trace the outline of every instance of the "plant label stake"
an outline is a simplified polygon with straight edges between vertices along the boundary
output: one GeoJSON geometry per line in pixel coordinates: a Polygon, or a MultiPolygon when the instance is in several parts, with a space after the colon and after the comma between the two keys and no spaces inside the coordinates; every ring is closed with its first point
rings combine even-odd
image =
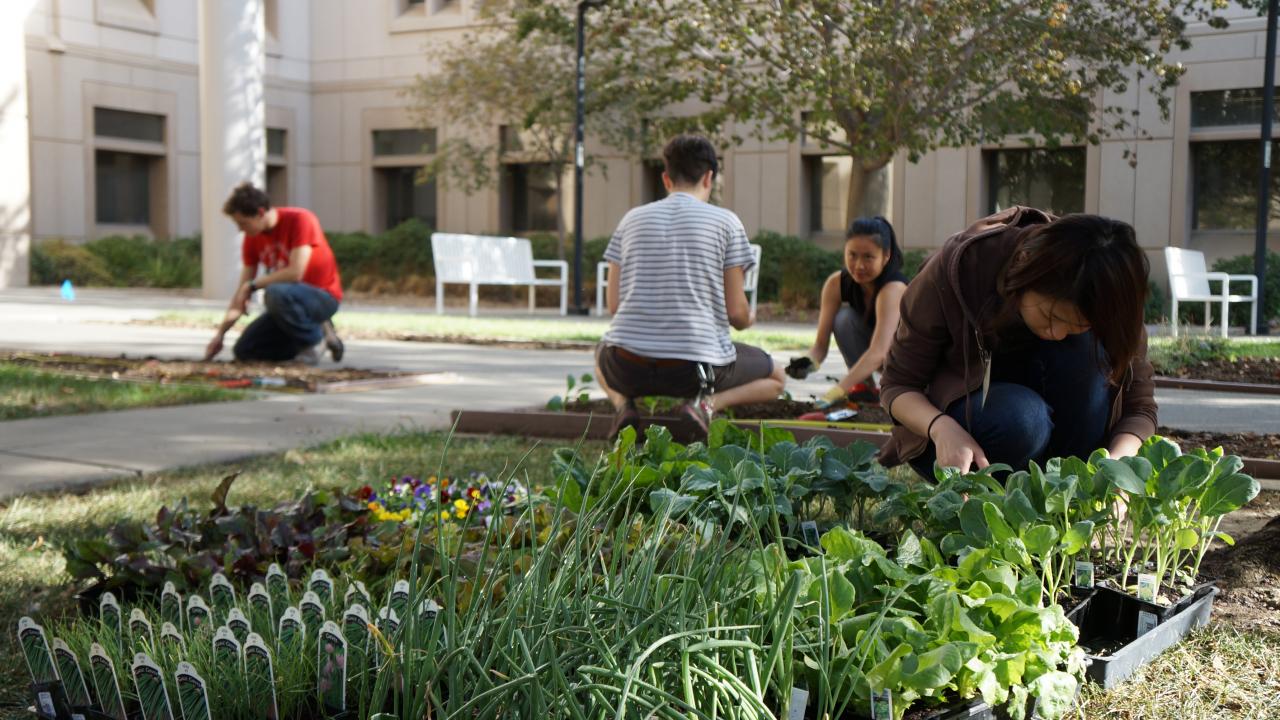
{"type": "Polygon", "coordinates": [[[1141,637],[1155,628],[1158,624],[1158,616],[1154,613],[1146,611],[1139,611],[1137,621],[1136,637],[1141,637]]]}
{"type": "Polygon", "coordinates": [[[360,603],[366,606],[372,606],[372,601],[365,585],[361,580],[353,580],[348,586],[344,594],[344,605],[350,606],[354,603],[360,603]]]}
{"type": "Polygon", "coordinates": [[[389,639],[398,631],[400,624],[399,618],[395,611],[391,607],[387,606],[380,609],[378,613],[378,620],[377,624],[381,632],[389,639]]]}
{"type": "Polygon", "coordinates": [[[327,572],[322,568],[317,568],[311,575],[308,587],[320,597],[326,606],[332,605],[335,598],[334,582],[327,572]]]}
{"type": "Polygon", "coordinates": [[[75,707],[86,707],[92,704],[90,694],[76,655],[63,640],[55,637],[52,641],[53,653],[59,675],[62,679],[69,704],[75,707]]]}
{"type": "Polygon", "coordinates": [[[233,667],[237,672],[241,656],[241,647],[233,632],[225,625],[216,630],[213,640],[213,650],[216,662],[221,666],[225,664],[233,667]]]}
{"type": "Polygon", "coordinates": [[[306,626],[302,619],[300,612],[297,607],[287,607],[281,617],[277,634],[277,650],[279,654],[295,653],[300,652],[305,642],[306,632],[306,626]]]}
{"type": "Polygon", "coordinates": [[[802,536],[806,545],[812,548],[820,548],[820,537],[818,531],[816,521],[808,520],[801,523],[802,536]]]}
{"type": "Polygon", "coordinates": [[[1095,585],[1094,564],[1088,561],[1077,561],[1075,564],[1075,586],[1085,588],[1091,588],[1095,585]]]}
{"type": "Polygon", "coordinates": [[[345,641],[338,626],[331,621],[325,621],[318,634],[317,649],[318,654],[317,685],[322,707],[331,711],[345,711],[346,670],[347,658],[345,641]]]}
{"type": "Polygon", "coordinates": [[[270,636],[275,620],[273,613],[272,601],[271,597],[263,584],[255,582],[251,587],[248,594],[249,613],[251,618],[253,628],[270,636]]]}
{"type": "Polygon", "coordinates": [[[171,581],[166,581],[161,594],[160,613],[162,622],[172,623],[175,628],[182,627],[182,598],[171,581]]]}
{"type": "Polygon", "coordinates": [[[177,666],[175,673],[175,679],[180,709],[185,720],[211,720],[208,695],[206,684],[193,666],[186,662],[180,662],[177,666]]]}
{"type": "Polygon", "coordinates": [[[808,701],[809,693],[806,688],[794,687],[791,690],[790,700],[788,708],[787,720],[804,720],[804,716],[808,701]]]}
{"type": "Polygon", "coordinates": [[[271,654],[261,636],[256,633],[250,633],[244,645],[245,673],[250,696],[261,700],[254,707],[255,717],[259,720],[278,720],[278,705],[271,654]]]}
{"type": "Polygon", "coordinates": [[[103,625],[111,634],[118,646],[123,640],[123,615],[121,607],[114,594],[108,591],[103,593],[100,600],[100,617],[103,625]]]}
{"type": "Polygon", "coordinates": [[[871,695],[871,720],[893,720],[894,716],[893,711],[893,702],[891,690],[885,689],[880,691],[873,691],[871,695]]]}
{"type": "Polygon", "coordinates": [[[411,589],[408,581],[403,579],[395,581],[390,598],[389,606],[399,615],[403,615],[407,613],[410,601],[411,589]]]}
{"type": "Polygon", "coordinates": [[[212,620],[212,612],[201,596],[197,595],[191,595],[188,599],[187,609],[188,627],[192,633],[197,632],[211,624],[212,620]]]}
{"type": "Polygon", "coordinates": [[[213,608],[222,614],[232,607],[236,606],[235,590],[223,573],[217,573],[212,576],[209,583],[210,600],[213,608]]]}
{"type": "MultiPolygon", "coordinates": [[[[284,608],[291,606],[291,599],[287,577],[278,564],[273,563],[269,566],[266,576],[265,584],[272,601],[273,611],[283,613],[284,608]]],[[[273,622],[278,618],[273,617],[273,622]]]]}
{"type": "Polygon", "coordinates": [[[1138,574],[1137,581],[1137,595],[1138,599],[1155,603],[1157,594],[1157,586],[1155,574],[1138,574]]]}
{"type": "Polygon", "coordinates": [[[26,661],[34,683],[39,684],[60,682],[60,679],[43,628],[37,624],[29,617],[22,617],[18,624],[18,635],[26,661]]]}
{"type": "Polygon", "coordinates": [[[89,655],[90,672],[99,701],[99,707],[110,717],[120,720],[127,720],[127,714],[125,710],[123,701],[114,664],[101,645],[92,643],[89,655]]]}
{"type": "Polygon", "coordinates": [[[186,651],[184,640],[174,624],[166,621],[162,624],[160,636],[160,642],[162,647],[167,647],[176,650],[178,655],[185,655],[186,651]]]}
{"type": "Polygon", "coordinates": [[[304,594],[299,606],[302,620],[309,634],[315,635],[326,620],[324,606],[319,597],[314,591],[308,590],[304,594]]]}
{"type": "Polygon", "coordinates": [[[154,634],[152,625],[140,608],[135,608],[130,611],[129,625],[132,642],[135,649],[142,645],[148,650],[154,652],[156,647],[154,634]]]}
{"type": "Polygon", "coordinates": [[[249,620],[245,616],[239,608],[232,607],[227,613],[226,626],[231,630],[238,642],[243,643],[251,631],[249,620]]]}
{"type": "Polygon", "coordinates": [[[175,720],[161,669],[146,653],[137,653],[134,657],[132,672],[139,701],[142,710],[143,720],[175,720]]]}
{"type": "Polygon", "coordinates": [[[442,608],[432,598],[428,598],[420,602],[418,608],[418,615],[421,620],[429,621],[434,620],[442,608]]]}
{"type": "Polygon", "coordinates": [[[356,692],[359,692],[359,685],[365,678],[368,668],[368,648],[371,635],[369,628],[369,617],[363,605],[354,604],[343,614],[343,633],[347,649],[346,668],[348,676],[356,692]]]}

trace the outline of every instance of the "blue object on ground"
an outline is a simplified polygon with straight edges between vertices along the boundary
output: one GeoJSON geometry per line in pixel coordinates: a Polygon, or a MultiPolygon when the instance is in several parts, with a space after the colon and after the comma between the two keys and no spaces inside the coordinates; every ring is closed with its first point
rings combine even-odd
{"type": "Polygon", "coordinates": [[[70,301],[75,301],[75,294],[71,279],[65,279],[61,285],[61,296],[63,300],[70,301]]]}

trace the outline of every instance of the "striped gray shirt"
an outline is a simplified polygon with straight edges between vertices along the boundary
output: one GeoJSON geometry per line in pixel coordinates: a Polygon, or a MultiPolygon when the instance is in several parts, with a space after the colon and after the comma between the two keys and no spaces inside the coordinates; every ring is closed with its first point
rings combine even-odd
{"type": "Polygon", "coordinates": [[[625,215],[611,239],[603,258],[620,266],[620,290],[618,311],[602,341],[647,357],[684,359],[724,366],[736,360],[724,298],[724,270],[735,267],[749,268],[755,263],[743,224],[733,212],[701,201],[691,195],[677,192],[662,200],[634,208],[625,215]]]}

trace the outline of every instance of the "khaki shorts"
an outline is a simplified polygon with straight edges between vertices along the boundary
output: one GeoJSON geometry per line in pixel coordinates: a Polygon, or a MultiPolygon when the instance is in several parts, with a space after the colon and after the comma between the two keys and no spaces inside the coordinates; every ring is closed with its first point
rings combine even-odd
{"type": "MultiPolygon", "coordinates": [[[[597,345],[596,356],[599,371],[609,388],[629,398],[657,395],[691,399],[699,394],[700,385],[696,361],[664,358],[647,358],[615,346],[602,345],[597,345]]],[[[761,349],[749,345],[734,343],[737,354],[736,360],[728,365],[714,367],[714,390],[719,392],[770,376],[773,371],[773,361],[770,355],[761,349]]]]}

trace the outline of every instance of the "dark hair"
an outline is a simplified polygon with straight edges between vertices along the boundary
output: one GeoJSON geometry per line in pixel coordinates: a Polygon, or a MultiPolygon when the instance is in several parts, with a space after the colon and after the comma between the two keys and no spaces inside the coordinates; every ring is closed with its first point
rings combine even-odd
{"type": "Polygon", "coordinates": [[[713,180],[718,170],[718,162],[715,149],[710,140],[700,135],[682,134],[669,141],[663,151],[665,171],[673,184],[685,186],[696,184],[708,171],[712,172],[713,180]]]}
{"type": "Polygon", "coordinates": [[[1136,240],[1134,229],[1127,223],[1095,215],[1072,214],[1049,223],[1032,227],[1024,235],[998,282],[998,291],[1004,301],[1000,316],[1009,317],[1019,313],[1018,299],[1025,292],[1031,291],[1074,304],[1087,322],[1110,364],[1110,380],[1118,385],[1139,351],[1144,327],[1144,307],[1148,290],[1149,261],[1136,240]]]}
{"type": "Polygon", "coordinates": [[[260,211],[271,209],[270,199],[266,193],[252,184],[252,182],[246,181],[237,186],[225,202],[222,209],[223,213],[227,215],[237,214],[247,217],[255,217],[260,211]]]}
{"type": "Polygon", "coordinates": [[[890,223],[882,215],[872,217],[859,217],[852,222],[846,235],[846,242],[855,237],[868,236],[872,238],[881,249],[889,254],[889,260],[876,280],[877,289],[902,268],[904,259],[903,254],[896,241],[896,235],[890,223]]]}

